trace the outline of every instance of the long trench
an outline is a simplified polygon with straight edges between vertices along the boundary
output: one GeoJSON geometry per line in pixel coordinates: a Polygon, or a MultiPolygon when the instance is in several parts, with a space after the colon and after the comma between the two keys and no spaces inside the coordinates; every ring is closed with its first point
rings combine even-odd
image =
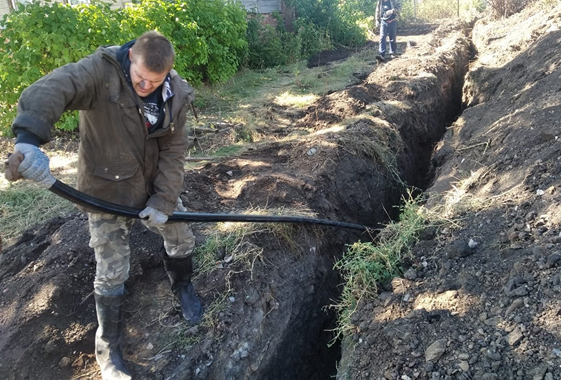
{"type": "MultiPolygon", "coordinates": [[[[253,182],[237,195],[236,206],[244,207],[261,198],[275,204],[304,203],[317,214],[328,219],[349,221],[374,227],[398,216],[396,207],[402,200],[402,195],[411,188],[421,191],[430,184],[432,150],[449,126],[462,112],[462,88],[470,57],[470,43],[461,26],[448,26],[437,32],[440,46],[439,53],[412,52],[400,58],[412,64],[399,66],[403,72],[396,72],[390,63],[374,70],[363,82],[337,94],[332,94],[319,101],[316,109],[309,111],[317,121],[336,99],[347,102],[351,110],[360,98],[363,103],[351,123],[339,134],[325,134],[322,142],[312,141],[295,146],[279,145],[254,150],[239,159],[205,168],[207,178],[229,170],[241,178],[252,178],[253,182]],[[332,148],[325,151],[324,161],[310,162],[309,172],[296,171],[290,164],[295,149],[305,152],[321,143],[332,148]],[[367,144],[387,144],[380,150],[358,153],[367,144]],[[242,163],[257,158],[266,164],[247,169],[242,163]],[[382,153],[391,152],[391,160],[382,153]]],[[[303,234],[302,245],[307,245],[308,255],[286,258],[286,251],[268,256],[274,269],[265,275],[261,285],[245,285],[244,292],[264,294],[273,293],[279,309],[272,311],[261,305],[242,305],[249,317],[242,322],[232,321],[232,329],[237,331],[236,336],[215,343],[211,364],[186,371],[185,363],[168,368],[169,379],[217,379],[302,380],[327,379],[335,377],[342,354],[340,344],[332,342],[337,315],[327,307],[341,295],[341,278],[333,268],[334,260],[341,255],[347,244],[357,240],[367,240],[369,236],[344,229],[333,229],[317,237],[313,232],[303,234]],[[237,353],[242,349],[248,351],[242,360],[237,353]],[[273,290],[263,283],[275,283],[273,290]]],[[[275,251],[276,247],[266,247],[265,251],[275,251]]]]}
{"type": "MultiPolygon", "coordinates": [[[[444,61],[444,65],[438,67],[438,74],[423,83],[417,83],[413,86],[399,83],[391,83],[394,87],[401,90],[415,88],[415,94],[399,100],[407,105],[408,113],[397,116],[387,109],[387,102],[379,99],[380,105],[373,103],[374,108],[383,110],[380,116],[384,119],[386,111],[389,117],[384,120],[393,124],[399,131],[403,144],[397,155],[400,178],[407,186],[402,186],[372,174],[371,169],[360,159],[347,165],[340,165],[341,172],[334,174],[333,178],[345,178],[349,177],[362,178],[366,189],[379,186],[382,181],[384,200],[374,206],[349,205],[346,189],[333,182],[328,183],[338,192],[344,194],[341,209],[347,209],[354,220],[368,225],[376,226],[398,216],[392,212],[401,201],[406,189],[414,189],[418,192],[424,190],[430,185],[433,174],[431,159],[434,146],[443,137],[447,127],[453,123],[463,111],[462,90],[470,56],[470,42],[460,33],[450,45],[452,49],[433,59],[444,61]],[[349,167],[354,167],[355,171],[349,174],[342,172],[349,167]],[[390,212],[380,213],[380,207],[390,212]],[[371,180],[364,179],[371,175],[371,180]]],[[[302,317],[287,335],[305,342],[311,340],[311,344],[296,344],[288,342],[278,348],[275,360],[255,379],[287,379],[302,380],[335,378],[340,364],[342,352],[340,342],[333,342],[333,330],[336,326],[337,318],[336,313],[330,312],[312,322],[309,313],[302,313],[302,317]],[[313,331],[313,334],[302,334],[302,331],[313,331]],[[295,350],[299,350],[300,354],[294,355],[295,350]]],[[[324,293],[317,297],[318,301],[317,307],[339,297],[341,279],[335,272],[325,276],[324,293]]],[[[326,256],[337,257],[343,248],[340,239],[357,239],[355,234],[340,234],[324,243],[331,250],[326,256]]],[[[344,160],[352,160],[353,156],[347,156],[344,160]]],[[[368,79],[364,86],[369,85],[368,79]]]]}

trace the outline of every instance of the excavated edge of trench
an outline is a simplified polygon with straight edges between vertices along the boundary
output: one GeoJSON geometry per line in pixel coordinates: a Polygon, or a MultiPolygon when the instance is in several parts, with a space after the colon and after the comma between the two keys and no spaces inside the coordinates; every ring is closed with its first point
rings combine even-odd
{"type": "MultiPolygon", "coordinates": [[[[423,190],[429,185],[433,174],[430,163],[434,146],[443,137],[447,127],[453,123],[462,112],[462,92],[465,75],[468,71],[471,45],[462,33],[452,37],[450,42],[451,49],[439,55],[430,57],[425,64],[436,62],[436,76],[430,76],[424,81],[417,81],[413,86],[395,81],[388,86],[390,90],[403,91],[403,85],[416,92],[409,95],[407,99],[400,99],[397,109],[405,104],[405,114],[392,112],[387,110],[388,105],[382,99],[380,108],[375,102],[371,105],[382,110],[380,116],[398,129],[402,145],[396,154],[401,179],[408,187],[423,190]]],[[[337,376],[337,367],[344,373],[345,356],[352,353],[341,351],[340,345],[329,348],[321,349],[328,334],[321,334],[317,344],[318,350],[314,361],[318,365],[305,371],[299,369],[289,376],[283,376],[286,372],[277,368],[259,378],[266,379],[325,379],[337,376]]],[[[361,212],[355,212],[354,218],[361,223],[372,225],[387,222],[388,213],[381,213],[379,207],[385,210],[395,210],[395,206],[401,202],[405,188],[384,178],[373,175],[377,182],[376,186],[382,186],[381,194],[385,194],[383,203],[363,207],[361,212]],[[372,218],[373,214],[379,217],[372,218]]],[[[325,330],[326,324],[332,329],[337,323],[333,314],[330,319],[321,321],[319,326],[314,327],[311,321],[301,321],[301,324],[311,330],[325,330]]],[[[348,165],[355,168],[357,172],[347,175],[361,177],[368,175],[368,169],[363,167],[362,163],[356,162],[348,165]]],[[[335,256],[340,254],[341,240],[326,241],[326,246],[337,247],[333,252],[335,256]]],[[[372,183],[362,181],[367,187],[354,190],[361,193],[371,191],[372,183]]],[[[344,178],[345,173],[337,173],[334,177],[344,178]]],[[[298,363],[289,363],[291,367],[298,368],[298,363]]],[[[279,356],[288,349],[280,349],[279,356]]],[[[390,218],[396,218],[397,214],[390,214],[390,218]]],[[[347,165],[339,165],[344,170],[347,165]]],[[[326,298],[318,296],[319,301],[326,298]]],[[[353,160],[348,155],[345,159],[353,160]]],[[[370,120],[361,121],[368,124],[370,120]]],[[[327,287],[331,289],[337,284],[327,287]]],[[[294,336],[298,336],[296,328],[294,336]]],[[[338,187],[334,182],[331,186],[338,187]]],[[[345,207],[346,201],[341,201],[345,207]]],[[[328,294],[332,300],[333,294],[328,294]]],[[[362,123],[358,120],[355,125],[362,123]]],[[[343,192],[348,189],[339,189],[343,192]]],[[[364,84],[358,86],[369,86],[364,84]]]]}
{"type": "MultiPolygon", "coordinates": [[[[444,64],[437,70],[436,81],[422,84],[426,92],[416,94],[415,98],[423,100],[421,104],[417,103],[412,112],[412,118],[421,118],[423,122],[407,123],[401,126],[400,132],[403,139],[405,148],[401,158],[400,173],[404,181],[411,187],[423,192],[433,181],[435,167],[431,161],[434,146],[444,136],[447,127],[451,125],[461,114],[464,107],[462,100],[465,77],[468,71],[470,58],[473,54],[473,47],[469,39],[464,35],[455,35],[449,42],[451,49],[443,49],[441,55],[431,56],[429,65],[439,61],[444,64]],[[420,109],[424,111],[420,113],[415,113],[420,109]]],[[[337,364],[338,370],[333,376],[339,379],[347,372],[346,366],[350,364],[350,356],[352,356],[352,348],[342,344],[342,357],[337,364]]],[[[466,35],[471,29],[467,24],[462,31],[466,35]]],[[[440,28],[434,33],[442,35],[440,28]]],[[[396,204],[385,205],[388,209],[396,204]]]]}
{"type": "MultiPolygon", "coordinates": [[[[236,338],[209,343],[213,356],[211,362],[206,365],[193,366],[188,360],[166,369],[167,378],[182,379],[247,379],[304,380],[323,379],[336,376],[338,366],[344,365],[346,352],[341,352],[340,345],[328,347],[326,343],[334,336],[328,331],[336,325],[334,312],[324,312],[325,306],[333,303],[340,293],[340,278],[333,270],[333,257],[339,257],[348,243],[369,237],[349,231],[331,230],[318,238],[310,232],[304,240],[321,255],[309,254],[302,259],[275,263],[276,270],[269,274],[271,283],[275,282],[291,286],[292,299],[276,299],[283,308],[277,317],[270,313],[267,321],[259,310],[248,309],[249,316],[236,338]],[[251,336],[244,335],[244,331],[255,331],[251,336]],[[298,273],[303,278],[295,278],[294,273],[298,273]]],[[[395,73],[390,63],[378,68],[362,83],[344,91],[351,104],[354,91],[372,94],[372,102],[365,106],[373,116],[358,120],[347,126],[345,132],[333,138],[344,140],[346,135],[359,134],[365,139],[375,140],[384,137],[394,155],[400,179],[408,186],[422,189],[427,186],[430,178],[430,161],[433,148],[462,110],[461,100],[464,75],[468,69],[471,46],[460,25],[447,30],[437,29],[439,43],[446,44],[438,54],[429,55],[413,52],[401,58],[411,60],[413,66],[420,65],[413,78],[407,72],[395,73]],[[407,79],[382,82],[390,75],[407,79]]],[[[262,181],[276,182],[273,187],[257,186],[269,189],[268,194],[242,193],[238,196],[239,206],[257,199],[268,199],[271,194],[278,194],[284,185],[300,189],[307,186],[313,188],[312,196],[304,196],[309,207],[323,217],[374,226],[398,215],[390,213],[399,202],[406,189],[375,156],[340,155],[338,161],[329,166],[319,175],[304,184],[284,183],[284,179],[270,171],[261,173],[262,181]]],[[[213,172],[241,169],[239,163],[231,162],[204,169],[213,172]]],[[[281,144],[267,153],[276,160],[281,159],[287,148],[281,144]]],[[[262,151],[251,151],[251,156],[259,156],[262,151]]],[[[243,326],[233,324],[232,331],[243,326]]],[[[283,199],[270,199],[274,203],[283,199]]],[[[257,289],[258,294],[265,289],[257,289]]]]}

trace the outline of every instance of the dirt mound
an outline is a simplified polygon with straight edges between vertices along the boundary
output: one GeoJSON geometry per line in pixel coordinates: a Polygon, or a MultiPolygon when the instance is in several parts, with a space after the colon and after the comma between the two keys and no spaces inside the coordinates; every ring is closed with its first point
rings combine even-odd
{"type": "Polygon", "coordinates": [[[561,37],[561,9],[544,11],[542,3],[508,19],[497,22],[480,21],[474,25],[473,38],[477,60],[472,62],[464,90],[464,102],[468,107],[448,131],[435,152],[433,163],[437,175],[431,188],[427,205],[455,223],[445,225],[426,236],[414,247],[415,259],[402,278],[396,278],[377,299],[363,305],[353,318],[356,333],[345,342],[339,379],[561,379],[560,294],[559,249],[561,228],[559,217],[559,147],[557,142],[561,99],[558,81],[561,56],[554,48],[561,37]]]}

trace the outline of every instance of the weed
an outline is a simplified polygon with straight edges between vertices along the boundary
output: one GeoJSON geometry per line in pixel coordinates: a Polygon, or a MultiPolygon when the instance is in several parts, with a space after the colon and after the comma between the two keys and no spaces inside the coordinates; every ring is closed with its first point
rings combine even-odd
{"type": "MultiPolygon", "coordinates": [[[[252,237],[264,234],[272,235],[278,243],[290,247],[291,251],[297,252],[299,248],[296,238],[298,230],[295,225],[288,223],[277,223],[225,222],[216,224],[216,228],[212,230],[203,244],[195,248],[195,259],[197,266],[197,276],[204,276],[219,268],[231,268],[226,277],[226,287],[230,288],[229,280],[232,275],[241,271],[249,271],[253,274],[255,263],[263,260],[262,253],[263,249],[252,242],[252,237]]],[[[252,209],[249,213],[254,215],[267,213],[271,215],[280,214],[284,215],[291,214],[282,210],[260,209],[252,209]]],[[[311,213],[300,210],[299,215],[309,217],[311,213]]]]}
{"type": "Polygon", "coordinates": [[[401,272],[400,264],[411,255],[410,248],[415,243],[420,232],[427,227],[427,215],[421,206],[419,198],[413,198],[410,193],[400,208],[400,217],[398,222],[392,222],[386,225],[373,242],[363,242],[359,241],[349,246],[341,259],[335,263],[335,268],[341,271],[345,283],[339,303],[329,306],[336,310],[339,316],[337,326],[335,330],[336,335],[332,342],[348,334],[354,330],[351,318],[361,301],[365,301],[377,295],[378,284],[386,282],[401,272]]]}
{"type": "Polygon", "coordinates": [[[243,149],[244,148],[240,145],[227,145],[229,146],[224,146],[217,149],[214,153],[215,156],[220,157],[225,157],[234,156],[240,153],[243,149]]]}
{"type": "Polygon", "coordinates": [[[202,325],[209,328],[213,330],[217,328],[220,321],[219,315],[226,307],[228,300],[229,295],[227,292],[218,294],[212,302],[205,309],[205,313],[203,314],[203,318],[202,325]]]}
{"type": "Polygon", "coordinates": [[[161,337],[159,344],[164,347],[161,351],[166,349],[170,349],[174,350],[187,348],[196,344],[201,340],[201,336],[187,334],[187,330],[188,330],[192,327],[187,324],[183,323],[176,327],[165,330],[161,337]]]}
{"type": "Polygon", "coordinates": [[[251,127],[246,124],[240,124],[242,125],[235,127],[236,140],[241,142],[250,143],[254,141],[254,137],[256,133],[254,128],[251,127]]]}

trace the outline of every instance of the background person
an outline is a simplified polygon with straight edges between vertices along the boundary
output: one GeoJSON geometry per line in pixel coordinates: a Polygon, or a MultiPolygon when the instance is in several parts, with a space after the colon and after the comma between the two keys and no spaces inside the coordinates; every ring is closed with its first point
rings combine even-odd
{"type": "MultiPolygon", "coordinates": [[[[191,281],[193,270],[192,255],[195,239],[188,223],[165,223],[175,209],[185,211],[178,197],[183,186],[185,153],[188,146],[186,112],[193,99],[193,89],[172,69],[175,53],[169,40],[157,32],[148,32],[122,46],[101,47],[93,54],[79,61],[56,69],[27,88],[18,101],[18,113],[12,125],[12,130],[16,137],[15,151],[6,170],[7,179],[16,180],[22,177],[33,180],[45,187],[50,187],[55,181],[49,170],[49,159],[38,147],[50,140],[52,127],[66,110],[80,110],[80,141],[78,165],[78,189],[91,196],[122,205],[142,209],[139,215],[149,229],[163,236],[165,251],[163,258],[165,269],[171,281],[172,290],[179,300],[184,318],[192,324],[199,323],[202,313],[201,304],[194,291],[191,281]]],[[[104,380],[130,379],[131,375],[123,360],[120,342],[123,325],[122,312],[125,282],[129,276],[130,262],[129,235],[135,220],[85,209],[88,213],[90,245],[95,250],[96,266],[94,289],[98,327],[95,338],[96,356],[104,380]]]]}
{"type": "Polygon", "coordinates": [[[379,49],[377,57],[379,59],[385,59],[387,44],[387,40],[389,37],[389,54],[391,58],[395,58],[397,55],[397,44],[396,40],[397,32],[397,9],[392,0],[378,0],[376,7],[375,19],[376,21],[376,29],[379,29],[379,49]]]}

